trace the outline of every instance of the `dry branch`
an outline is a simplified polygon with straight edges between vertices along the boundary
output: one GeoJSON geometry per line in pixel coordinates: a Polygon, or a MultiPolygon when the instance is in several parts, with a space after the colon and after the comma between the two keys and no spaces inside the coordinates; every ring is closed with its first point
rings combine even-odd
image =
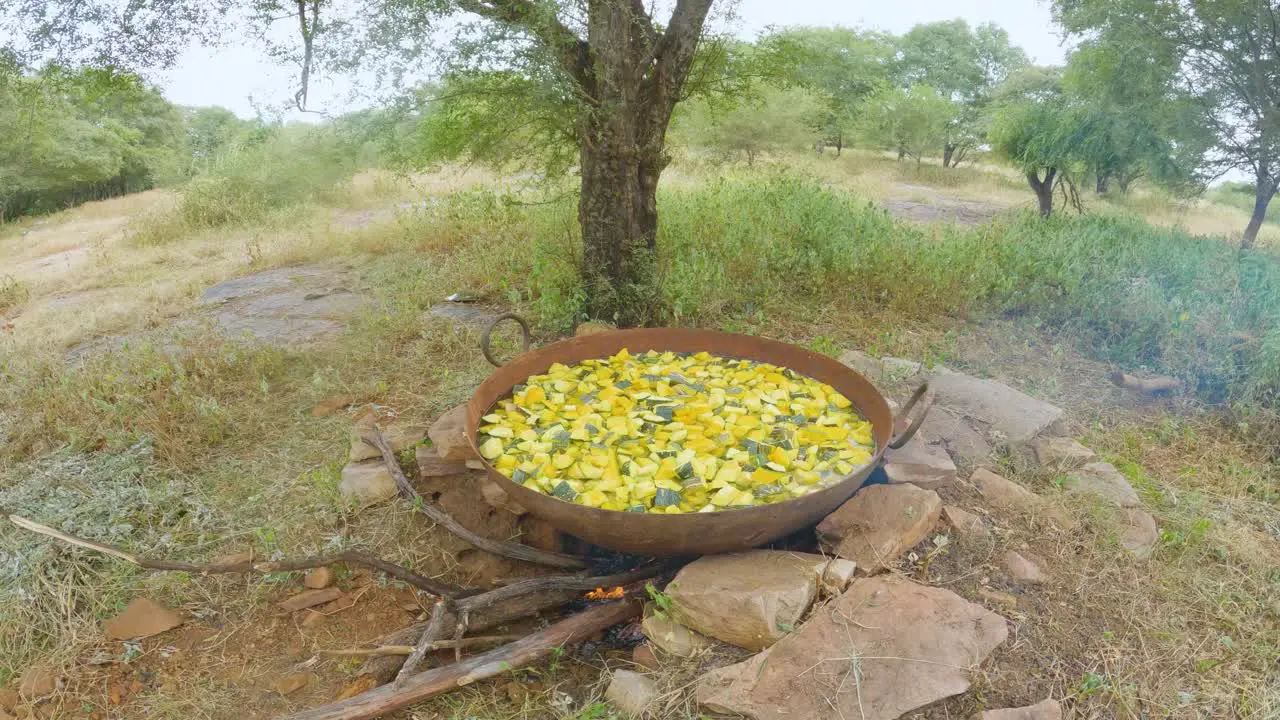
{"type": "MultiPolygon", "coordinates": [[[[321,650],[320,655],[335,657],[371,657],[394,656],[410,656],[416,648],[412,645],[380,645],[372,648],[351,648],[332,650],[321,650]]],[[[523,636],[517,635],[495,635],[493,636],[477,636],[465,638],[458,640],[438,640],[428,644],[428,651],[435,651],[447,649],[466,649],[481,646],[493,646],[518,640],[523,636]]]]}
{"type": "Polygon", "coordinates": [[[620,602],[598,605],[520,640],[453,664],[418,673],[400,685],[384,685],[351,698],[287,716],[286,720],[360,720],[377,717],[435,696],[531,664],[556,648],[581,640],[612,625],[629,619],[639,614],[641,606],[639,600],[625,600],[620,602]]]}
{"type": "Polygon", "coordinates": [[[499,556],[541,565],[571,569],[585,568],[585,563],[581,558],[545,551],[518,543],[496,540],[479,535],[461,525],[450,515],[426,501],[412,486],[403,472],[392,450],[375,424],[370,435],[362,436],[363,440],[377,448],[382,455],[384,462],[395,481],[402,495],[411,502],[418,511],[456,536],[477,548],[499,556]]]}
{"type": "Polygon", "coordinates": [[[290,560],[220,564],[197,564],[142,557],[116,547],[73,536],[18,515],[4,513],[9,521],[19,528],[57,539],[68,544],[102,553],[125,561],[147,570],[188,572],[200,574],[257,573],[296,571],[342,563],[356,564],[376,569],[436,596],[454,598],[475,592],[455,585],[437,581],[414,573],[397,564],[361,551],[346,551],[341,553],[290,560]]]}
{"type": "Polygon", "coordinates": [[[446,627],[446,617],[449,613],[447,604],[442,600],[438,600],[435,605],[430,619],[425,629],[417,642],[413,651],[407,657],[396,678],[395,684],[399,685],[412,675],[433,644],[444,634],[446,627]]]}

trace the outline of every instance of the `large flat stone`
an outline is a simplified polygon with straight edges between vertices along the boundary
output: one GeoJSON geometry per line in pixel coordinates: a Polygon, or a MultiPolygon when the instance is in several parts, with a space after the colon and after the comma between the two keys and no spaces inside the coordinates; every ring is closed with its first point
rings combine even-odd
{"type": "Polygon", "coordinates": [[[1139,496],[1123,474],[1110,463],[1102,462],[1095,462],[1085,465],[1065,478],[1064,485],[1067,489],[1094,496],[1117,507],[1138,507],[1141,503],[1139,496]]]}
{"type": "Polygon", "coordinates": [[[871,574],[886,569],[900,556],[927,536],[941,515],[942,503],[936,492],[907,485],[874,485],[863,488],[839,508],[820,522],[816,528],[819,540],[826,551],[855,562],[860,573],[871,574]]]}
{"type": "Polygon", "coordinates": [[[696,700],[710,711],[741,714],[754,720],[796,720],[800,718],[857,718],[861,720],[892,720],[914,709],[966,691],[970,685],[970,670],[980,664],[1008,636],[1005,619],[947,590],[919,585],[896,577],[857,580],[845,594],[821,608],[801,630],[747,661],[711,672],[698,682],[696,700]]]}
{"type": "Polygon", "coordinates": [[[1052,699],[1047,699],[1034,705],[1025,707],[989,710],[974,715],[970,720],[1062,720],[1062,710],[1060,704],[1052,699]]]}
{"type": "Polygon", "coordinates": [[[935,405],[931,410],[919,430],[943,445],[954,460],[964,463],[972,464],[984,462],[991,454],[992,448],[984,433],[976,429],[962,417],[946,408],[935,405]]]}
{"type": "Polygon", "coordinates": [[[935,374],[929,381],[938,405],[965,419],[979,423],[1003,437],[1009,444],[1018,445],[1055,428],[1064,415],[1064,410],[1045,402],[1031,397],[1000,382],[978,378],[961,373],[948,371],[935,374]]]}
{"type": "Polygon", "coordinates": [[[465,435],[466,413],[466,405],[462,404],[445,413],[429,428],[428,434],[434,448],[441,458],[452,461],[465,461],[479,458],[470,446],[465,435]]]}
{"type": "Polygon", "coordinates": [[[1148,513],[1138,508],[1123,508],[1120,510],[1121,518],[1119,540],[1121,545],[1131,554],[1140,559],[1148,557],[1158,542],[1159,536],[1158,527],[1153,517],[1148,513]]]}
{"type": "Polygon", "coordinates": [[[1042,437],[1033,439],[1031,447],[1033,457],[1041,468],[1051,471],[1060,472],[1077,469],[1095,460],[1097,456],[1092,450],[1072,438],[1066,437],[1042,437]]]}
{"type": "Polygon", "coordinates": [[[110,640],[128,640],[150,637],[179,626],[184,622],[181,616],[145,597],[140,597],[131,602],[121,613],[104,625],[104,636],[110,640]]]}
{"type": "Polygon", "coordinates": [[[768,550],[703,557],[684,567],[668,585],[666,591],[672,602],[671,614],[675,620],[699,633],[751,650],[767,647],[794,630],[824,586],[840,593],[851,579],[854,571],[853,562],[810,554],[768,550]]]}
{"type": "Polygon", "coordinates": [[[1048,518],[1060,528],[1065,529],[1074,528],[1077,524],[1073,517],[1062,508],[1022,486],[999,475],[985,468],[979,468],[970,475],[970,482],[978,488],[990,506],[1001,510],[1012,511],[1038,517],[1048,518]]]}
{"type": "Polygon", "coordinates": [[[957,468],[943,444],[929,441],[923,433],[918,433],[901,449],[888,449],[885,453],[885,471],[891,482],[896,484],[909,483],[925,489],[936,490],[954,483],[957,478],[957,468]]]}

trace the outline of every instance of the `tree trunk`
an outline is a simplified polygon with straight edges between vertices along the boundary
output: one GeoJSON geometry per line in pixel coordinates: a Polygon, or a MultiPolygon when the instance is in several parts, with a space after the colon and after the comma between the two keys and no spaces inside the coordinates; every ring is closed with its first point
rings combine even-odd
{"type": "Polygon", "coordinates": [[[1095,192],[1099,195],[1105,195],[1108,189],[1110,178],[1109,174],[1100,172],[1096,176],[1095,192]]]}
{"type": "Polygon", "coordinates": [[[952,159],[956,149],[955,145],[951,143],[945,143],[942,162],[944,168],[948,168],[952,167],[952,159]]]}
{"type": "Polygon", "coordinates": [[[843,142],[843,138],[842,133],[837,133],[836,140],[836,145],[837,157],[841,157],[840,156],[842,150],[843,142]]]}
{"type": "Polygon", "coordinates": [[[902,161],[906,155],[906,151],[903,147],[899,147],[897,153],[897,160],[902,161]]]}
{"type": "Polygon", "coordinates": [[[1054,180],[1057,172],[1056,168],[1045,168],[1045,178],[1041,180],[1037,171],[1030,171],[1026,173],[1027,181],[1037,196],[1039,211],[1042,217],[1047,218],[1051,216],[1052,211],[1054,180]]]}
{"type": "Polygon", "coordinates": [[[1253,248],[1260,228],[1265,219],[1269,203],[1277,190],[1276,181],[1260,173],[1260,177],[1256,185],[1254,209],[1241,241],[1241,250],[1248,250],[1253,248]]]}

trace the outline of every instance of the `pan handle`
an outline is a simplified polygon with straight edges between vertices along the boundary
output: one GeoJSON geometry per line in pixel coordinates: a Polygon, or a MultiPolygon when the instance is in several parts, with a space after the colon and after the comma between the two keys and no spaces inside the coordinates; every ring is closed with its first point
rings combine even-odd
{"type": "Polygon", "coordinates": [[[513,320],[520,326],[522,333],[522,346],[521,353],[528,352],[531,346],[531,333],[529,324],[524,318],[514,313],[505,313],[496,317],[484,330],[480,340],[480,348],[486,360],[496,367],[501,367],[503,363],[496,360],[492,353],[491,346],[491,334],[498,324],[506,320],[513,320]]]}
{"type": "Polygon", "coordinates": [[[888,445],[889,449],[898,449],[904,446],[917,432],[927,416],[934,402],[934,396],[928,393],[929,389],[927,380],[919,386],[907,402],[898,416],[894,418],[893,429],[897,428],[900,420],[909,417],[914,407],[921,398],[927,397],[918,414],[906,429],[893,437],[888,445]]]}

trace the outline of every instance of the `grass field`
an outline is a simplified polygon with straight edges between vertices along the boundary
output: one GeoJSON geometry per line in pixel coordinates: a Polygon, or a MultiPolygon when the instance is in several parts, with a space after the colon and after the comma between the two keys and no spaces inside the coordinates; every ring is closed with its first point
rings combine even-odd
{"type": "MultiPolygon", "coordinates": [[[[996,657],[989,682],[943,709],[952,716],[1050,693],[1070,699],[1082,717],[1276,717],[1280,710],[1276,657],[1280,639],[1280,510],[1271,409],[1280,381],[1280,262],[1268,251],[1241,257],[1228,240],[1245,222],[1239,208],[1140,197],[1090,202],[1091,214],[1042,222],[1022,212],[1030,197],[1017,177],[996,170],[920,168],[870,154],[787,157],[750,168],[678,163],[669,173],[661,200],[662,292],[669,322],[768,335],[834,354],[852,346],[998,377],[1070,410],[1075,433],[1126,472],[1160,520],[1162,541],[1150,562],[1133,562],[1116,549],[1113,527],[1092,508],[1075,507],[1083,528],[1071,537],[1040,536],[1033,518],[1010,528],[1009,542],[1026,541],[1051,561],[1057,580],[1019,625],[1027,638],[996,657]],[[1177,375],[1200,393],[1173,404],[1136,407],[1101,378],[1113,367],[1177,375]],[[873,204],[896,202],[988,217],[975,225],[903,222],[873,204]]],[[[198,561],[245,549],[294,556],[359,545],[434,575],[465,583],[467,569],[434,550],[436,535],[400,503],[357,511],[342,505],[335,488],[347,451],[349,416],[311,417],[308,409],[339,393],[425,421],[463,400],[489,371],[468,334],[424,313],[451,292],[468,291],[532,316],[544,342],[569,329],[578,309],[576,212],[571,197],[470,169],[409,178],[366,171],[345,184],[240,215],[190,213],[187,198],[160,191],[91,204],[44,220],[0,227],[0,315],[13,323],[0,338],[0,507],[79,534],[151,554],[198,561]],[[202,289],[215,282],[270,268],[317,262],[344,264],[371,301],[340,334],[313,346],[284,348],[249,344],[193,322],[202,289]],[[112,337],[132,338],[117,350],[65,359],[67,350],[112,337]]],[[[340,688],[353,666],[329,659],[315,667],[323,682],[289,699],[261,689],[320,646],[350,645],[410,619],[373,584],[364,607],[313,635],[278,623],[269,604],[292,579],[273,575],[251,581],[152,574],[6,528],[0,540],[0,688],[34,661],[68,667],[67,717],[236,717],[247,702],[267,713],[320,704],[340,688]],[[129,683],[87,663],[100,644],[99,625],[141,591],[212,627],[221,654],[189,652],[178,664],[150,645],[126,667],[154,673],[121,709],[112,704],[112,683],[129,683]],[[231,658],[243,658],[240,680],[227,680],[231,658]]],[[[598,669],[617,658],[567,658],[525,675],[519,698],[501,680],[429,704],[413,717],[610,717],[599,698],[598,669]]],[[[975,558],[959,551],[916,576],[973,596],[975,558]]],[[[1010,458],[1008,473],[1052,495],[1056,478],[1031,474],[1010,458]]],[[[672,693],[669,717],[694,717],[686,689],[672,693]]],[[[663,678],[671,689],[685,686],[697,667],[684,667],[663,678]]],[[[1273,224],[1263,242],[1280,242],[1273,224]]]]}

